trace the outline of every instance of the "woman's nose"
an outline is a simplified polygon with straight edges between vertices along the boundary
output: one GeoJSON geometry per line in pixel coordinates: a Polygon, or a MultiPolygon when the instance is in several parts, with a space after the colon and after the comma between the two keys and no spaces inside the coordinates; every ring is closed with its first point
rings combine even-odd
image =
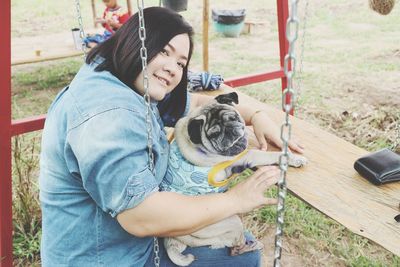
{"type": "Polygon", "coordinates": [[[172,77],[176,75],[177,70],[178,66],[176,63],[176,62],[171,61],[165,62],[164,66],[163,67],[164,70],[169,73],[172,77]]]}

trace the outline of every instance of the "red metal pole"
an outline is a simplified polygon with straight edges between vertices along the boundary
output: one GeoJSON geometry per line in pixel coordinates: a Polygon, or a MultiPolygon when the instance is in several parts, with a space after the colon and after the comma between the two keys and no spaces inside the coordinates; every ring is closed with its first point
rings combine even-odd
{"type": "Polygon", "coordinates": [[[0,85],[0,219],[0,267],[8,267],[12,266],[13,259],[12,242],[12,184],[11,161],[11,24],[10,17],[11,11],[10,0],[4,0],[2,4],[0,20],[0,25],[5,29],[2,33],[2,36],[0,44],[0,85]]]}
{"type": "MultiPolygon", "coordinates": [[[[288,2],[287,0],[277,0],[277,5],[278,27],[279,40],[280,54],[280,64],[282,71],[284,67],[284,60],[285,56],[288,52],[289,46],[289,44],[286,38],[286,24],[289,13],[288,2]]],[[[286,76],[281,77],[282,91],[284,91],[287,87],[287,80],[286,76]]],[[[285,100],[287,104],[290,100],[289,95],[285,100]]],[[[289,113],[293,115],[293,110],[289,113]]],[[[289,69],[291,69],[290,63],[289,65],[289,69]]]]}
{"type": "Polygon", "coordinates": [[[284,74],[282,70],[278,70],[280,71],[267,72],[263,73],[251,74],[243,76],[230,78],[224,81],[224,84],[228,85],[232,87],[238,87],[250,84],[257,83],[265,81],[279,78],[284,77],[284,74]]]}
{"type": "Polygon", "coordinates": [[[31,132],[43,129],[46,116],[46,114],[41,114],[43,115],[39,115],[27,118],[15,120],[12,120],[11,136],[14,136],[29,132],[31,132]]]}

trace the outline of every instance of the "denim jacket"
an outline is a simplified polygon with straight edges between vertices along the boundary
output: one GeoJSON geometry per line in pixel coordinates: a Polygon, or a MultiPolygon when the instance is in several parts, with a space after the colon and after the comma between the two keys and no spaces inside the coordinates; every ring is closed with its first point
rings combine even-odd
{"type": "MultiPolygon", "coordinates": [[[[42,213],[42,234],[41,253],[42,265],[54,267],[59,266],[143,266],[152,251],[152,238],[139,238],[129,234],[122,228],[116,219],[116,215],[125,210],[136,206],[152,193],[159,191],[159,185],[166,172],[168,160],[169,147],[163,125],[155,103],[151,104],[152,110],[151,117],[153,128],[153,150],[155,161],[155,175],[149,170],[148,161],[147,138],[145,114],[146,107],[143,98],[107,71],[95,72],[96,63],[82,67],[69,86],[59,93],[49,109],[43,132],[39,182],[42,213]]],[[[189,105],[187,100],[186,111],[189,105]]]]}

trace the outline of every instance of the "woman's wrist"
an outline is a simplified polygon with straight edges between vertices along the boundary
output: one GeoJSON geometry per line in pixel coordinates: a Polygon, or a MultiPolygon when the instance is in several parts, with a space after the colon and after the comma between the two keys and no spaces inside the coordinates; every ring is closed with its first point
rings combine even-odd
{"type": "Polygon", "coordinates": [[[231,188],[223,194],[225,196],[227,200],[226,209],[234,213],[232,214],[237,214],[241,213],[240,204],[240,198],[235,191],[235,189],[231,188]]]}

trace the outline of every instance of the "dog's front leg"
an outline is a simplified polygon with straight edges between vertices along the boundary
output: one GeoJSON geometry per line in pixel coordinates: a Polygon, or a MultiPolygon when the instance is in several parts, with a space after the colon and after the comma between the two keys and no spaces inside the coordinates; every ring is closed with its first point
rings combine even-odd
{"type": "MultiPolygon", "coordinates": [[[[243,157],[244,159],[246,164],[250,166],[249,168],[262,165],[274,165],[279,164],[279,159],[282,154],[281,152],[272,152],[264,151],[253,149],[252,149],[243,157]]],[[[307,159],[303,156],[296,154],[290,153],[289,158],[289,163],[288,161],[289,166],[296,167],[300,167],[304,166],[307,162],[307,159]]]]}
{"type": "MultiPolygon", "coordinates": [[[[258,166],[269,165],[274,165],[279,164],[279,158],[282,152],[270,152],[259,150],[254,149],[250,149],[246,154],[239,159],[216,174],[215,181],[219,182],[225,180],[233,174],[242,172],[246,169],[251,168],[258,166]]],[[[303,156],[291,153],[289,157],[289,166],[296,167],[301,167],[307,163],[307,159],[303,156]]]]}

